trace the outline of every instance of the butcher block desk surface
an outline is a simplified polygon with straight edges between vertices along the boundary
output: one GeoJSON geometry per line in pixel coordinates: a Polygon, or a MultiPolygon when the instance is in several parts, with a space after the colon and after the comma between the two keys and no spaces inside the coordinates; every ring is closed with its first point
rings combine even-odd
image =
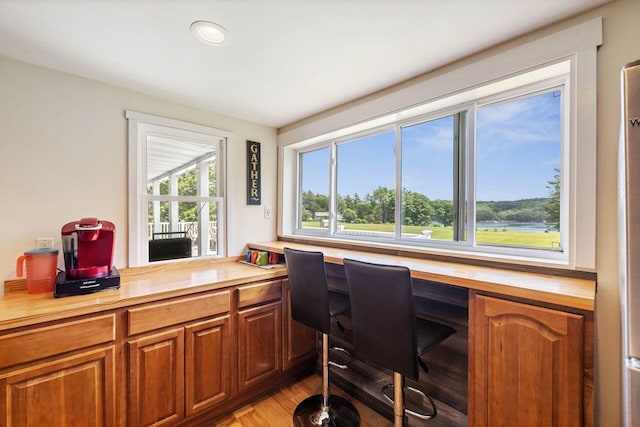
{"type": "Polygon", "coordinates": [[[339,249],[330,247],[281,241],[270,242],[250,243],[249,248],[282,253],[284,247],[323,252],[326,262],[341,264],[344,258],[350,258],[367,262],[405,266],[409,268],[413,278],[419,279],[512,297],[588,311],[595,311],[596,280],[567,277],[550,274],[533,273],[470,265],[459,263],[427,260],[395,255],[379,254],[356,250],[339,249]]]}

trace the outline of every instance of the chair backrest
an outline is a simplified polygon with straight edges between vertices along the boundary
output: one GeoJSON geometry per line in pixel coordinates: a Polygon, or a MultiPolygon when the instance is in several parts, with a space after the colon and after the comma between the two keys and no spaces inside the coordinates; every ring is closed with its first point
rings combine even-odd
{"type": "Polygon", "coordinates": [[[285,261],[288,272],[291,307],[291,315],[293,319],[321,332],[328,334],[330,328],[329,305],[329,299],[324,259],[322,252],[304,251],[288,248],[284,248],[285,261]]]}
{"type": "Polygon", "coordinates": [[[384,367],[407,376],[418,379],[416,324],[413,289],[409,268],[399,266],[392,266],[367,263],[344,258],[344,262],[351,303],[351,314],[354,348],[355,352],[384,367]]]}

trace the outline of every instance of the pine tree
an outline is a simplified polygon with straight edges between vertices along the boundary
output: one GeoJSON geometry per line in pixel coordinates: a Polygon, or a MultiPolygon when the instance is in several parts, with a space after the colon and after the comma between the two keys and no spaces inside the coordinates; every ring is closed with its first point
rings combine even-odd
{"type": "Polygon", "coordinates": [[[547,187],[550,191],[550,197],[544,207],[545,212],[547,215],[546,222],[549,228],[554,231],[559,231],[560,227],[560,170],[555,167],[553,180],[549,181],[547,187]]]}

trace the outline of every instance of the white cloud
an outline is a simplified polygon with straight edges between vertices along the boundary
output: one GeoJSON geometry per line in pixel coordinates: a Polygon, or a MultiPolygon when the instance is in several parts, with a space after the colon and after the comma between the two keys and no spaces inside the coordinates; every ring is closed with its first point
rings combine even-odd
{"type": "Polygon", "coordinates": [[[477,136],[479,144],[482,144],[482,151],[491,152],[516,148],[521,145],[535,143],[546,144],[550,143],[555,144],[560,144],[560,122],[559,99],[554,98],[551,93],[483,107],[478,110],[477,119],[477,136]]]}
{"type": "Polygon", "coordinates": [[[432,121],[409,127],[403,129],[403,144],[407,147],[417,147],[421,150],[442,150],[451,151],[453,146],[453,121],[451,117],[432,121]]]}

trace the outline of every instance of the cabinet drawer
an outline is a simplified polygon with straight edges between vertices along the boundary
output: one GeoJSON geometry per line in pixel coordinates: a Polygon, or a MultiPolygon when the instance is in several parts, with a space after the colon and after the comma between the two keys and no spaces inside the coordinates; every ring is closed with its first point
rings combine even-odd
{"type": "Polygon", "coordinates": [[[273,281],[244,286],[238,288],[238,307],[241,308],[278,299],[280,299],[282,295],[281,280],[273,281]]]}
{"type": "Polygon", "coordinates": [[[101,316],[59,324],[52,326],[18,332],[0,337],[0,359],[2,368],[43,358],[115,340],[115,314],[101,316]]]}
{"type": "Polygon", "coordinates": [[[132,335],[202,318],[230,311],[230,291],[224,291],[211,294],[182,299],[174,301],[156,304],[128,310],[128,334],[132,335]]]}

